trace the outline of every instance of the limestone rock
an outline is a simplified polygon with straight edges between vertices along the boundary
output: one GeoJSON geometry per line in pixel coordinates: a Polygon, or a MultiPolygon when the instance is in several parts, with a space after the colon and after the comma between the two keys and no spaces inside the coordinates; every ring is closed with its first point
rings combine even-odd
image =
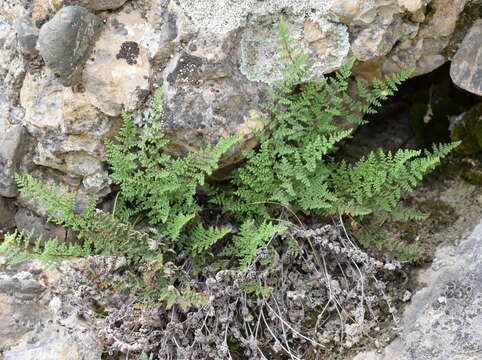
{"type": "Polygon", "coordinates": [[[20,123],[23,116],[23,110],[18,105],[19,90],[25,75],[26,70],[22,55],[18,52],[15,27],[6,21],[5,17],[0,14],[0,134],[2,134],[8,129],[10,125],[20,123]]]}
{"type": "Polygon", "coordinates": [[[150,92],[149,82],[151,75],[151,65],[149,61],[150,54],[149,42],[155,42],[154,31],[150,25],[145,23],[140,12],[136,11],[118,13],[108,18],[106,26],[96,44],[91,57],[86,63],[83,75],[83,83],[92,104],[106,114],[112,116],[120,115],[122,109],[130,112],[136,109],[150,92]]]}
{"type": "MultiPolygon", "coordinates": [[[[204,42],[202,37],[193,41],[186,51],[175,57],[168,64],[164,72],[165,95],[164,100],[164,122],[173,146],[181,153],[195,151],[209,143],[217,142],[220,137],[237,134],[250,134],[249,128],[259,126],[252,118],[262,115],[258,109],[260,103],[269,101],[264,92],[265,85],[260,84],[255,86],[249,83],[237,68],[227,65],[239,60],[239,49],[234,45],[240,41],[237,34],[229,35],[218,35],[218,42],[204,42]]],[[[250,147],[252,139],[248,137],[247,142],[238,146],[231,155],[235,156],[229,160],[224,158],[223,163],[241,159],[239,152],[244,146],[250,147]]]]}
{"type": "Polygon", "coordinates": [[[40,138],[35,150],[34,159],[34,163],[61,171],[72,176],[78,176],[82,177],[96,173],[103,170],[104,148],[101,142],[95,139],[81,136],[57,134],[46,134],[40,138]]]}
{"type": "Polygon", "coordinates": [[[17,22],[16,29],[17,35],[17,39],[19,46],[20,51],[25,55],[32,55],[37,53],[36,45],[38,37],[38,30],[32,24],[29,18],[22,18],[17,22]]]}
{"type": "Polygon", "coordinates": [[[38,44],[39,51],[46,63],[59,77],[63,85],[69,86],[76,82],[80,74],[82,67],[90,53],[92,47],[101,28],[101,21],[87,9],[77,6],[69,6],[63,8],[48,22],[41,27],[39,35],[38,44]]]}
{"type": "MultiPolygon", "coordinates": [[[[290,30],[290,37],[295,38],[304,51],[312,54],[310,60],[314,61],[312,76],[316,75],[321,76],[342,66],[348,54],[350,48],[348,30],[344,24],[336,24],[320,16],[312,16],[308,18],[301,16],[294,16],[289,18],[290,30]]],[[[280,16],[266,16],[254,21],[244,29],[241,41],[241,61],[240,70],[250,81],[260,81],[271,84],[275,81],[281,80],[282,74],[280,69],[278,36],[277,29],[273,24],[278,24],[280,16]]]]}
{"type": "Polygon", "coordinates": [[[15,208],[14,200],[5,198],[0,196],[0,233],[13,229],[15,225],[14,218],[16,209],[15,208]]]}
{"type": "Polygon", "coordinates": [[[431,0],[430,5],[432,10],[431,15],[427,20],[423,22],[414,34],[404,38],[391,50],[389,58],[383,62],[382,67],[383,73],[389,73],[398,71],[412,67],[416,67],[413,76],[425,74],[430,72],[442,65],[448,60],[448,56],[444,52],[456,27],[457,20],[464,8],[468,0],[431,0]]]}
{"type": "Polygon", "coordinates": [[[102,347],[95,338],[95,333],[87,322],[81,319],[76,311],[68,304],[62,302],[60,297],[50,291],[50,285],[63,274],[56,270],[44,271],[38,262],[29,262],[15,266],[6,266],[4,259],[0,263],[0,351],[3,360],[53,360],[101,360],[102,347]]]}
{"type": "Polygon", "coordinates": [[[46,223],[44,218],[30,210],[25,208],[20,208],[15,215],[15,222],[16,228],[20,231],[30,232],[33,231],[33,239],[40,237],[45,240],[56,238],[62,243],[63,243],[74,238],[73,233],[64,228],[51,223],[46,223]]]}
{"type": "Polygon", "coordinates": [[[383,10],[378,13],[377,16],[371,24],[360,32],[355,40],[352,44],[352,51],[359,61],[366,61],[375,57],[387,55],[395,43],[399,40],[402,35],[402,20],[397,16],[395,16],[393,10],[383,10]]]}
{"type": "Polygon", "coordinates": [[[406,9],[410,12],[415,12],[419,10],[423,5],[423,1],[421,0],[398,0],[398,4],[406,9]]]}
{"type": "MultiPolygon", "coordinates": [[[[82,178],[86,176],[93,176],[104,172],[105,149],[102,141],[111,129],[113,123],[111,119],[104,115],[90,103],[89,97],[84,93],[73,92],[71,88],[64,88],[49,70],[35,74],[28,74],[21,91],[21,104],[27,109],[24,122],[30,133],[36,136],[38,140],[32,158],[35,164],[59,170],[73,178],[82,178]]],[[[101,192],[105,194],[107,182],[87,181],[89,185],[89,193],[101,192]],[[93,184],[101,184],[101,188],[95,188],[93,184]]]]}
{"type": "Polygon", "coordinates": [[[14,174],[18,170],[18,166],[25,148],[26,134],[24,128],[20,125],[15,125],[2,134],[0,134],[0,196],[7,197],[15,197],[18,193],[14,178],[14,174]]]}
{"type": "Polygon", "coordinates": [[[90,104],[90,100],[87,94],[79,92],[73,92],[72,89],[63,87],[61,83],[57,80],[51,71],[46,70],[33,74],[27,74],[20,93],[20,100],[21,104],[26,110],[24,121],[23,121],[28,130],[33,134],[45,134],[49,132],[57,132],[69,135],[83,135],[95,137],[99,139],[103,138],[110,130],[112,123],[111,119],[103,115],[94,107],[90,104]]]}
{"type": "Polygon", "coordinates": [[[477,95],[482,96],[482,19],[476,22],[465,37],[453,59],[451,64],[450,73],[451,77],[455,84],[464,89],[477,95]]]}
{"type": "Polygon", "coordinates": [[[479,359],[482,352],[482,312],[482,274],[480,270],[482,263],[482,222],[474,229],[472,234],[456,245],[439,249],[432,266],[421,274],[419,280],[428,285],[414,295],[411,304],[406,308],[402,317],[401,328],[401,334],[387,347],[377,352],[373,351],[361,353],[351,360],[416,360],[420,359],[431,360],[474,360],[479,359]]]}
{"type": "Polygon", "coordinates": [[[317,15],[328,14],[330,7],[338,0],[267,0],[261,2],[257,0],[250,0],[235,2],[224,0],[180,0],[180,5],[201,29],[208,29],[212,32],[219,33],[227,33],[233,30],[246,25],[248,18],[255,19],[260,16],[273,15],[279,15],[282,10],[288,10],[297,16],[312,11],[317,15]]]}
{"type": "Polygon", "coordinates": [[[100,10],[109,10],[116,9],[122,6],[127,0],[51,0],[54,6],[57,10],[65,6],[70,6],[75,5],[84,7],[92,9],[97,11],[100,10]]]}
{"type": "Polygon", "coordinates": [[[330,11],[333,12],[344,24],[349,23],[352,19],[356,17],[359,12],[362,5],[361,4],[363,0],[339,0],[331,4],[330,11]]]}

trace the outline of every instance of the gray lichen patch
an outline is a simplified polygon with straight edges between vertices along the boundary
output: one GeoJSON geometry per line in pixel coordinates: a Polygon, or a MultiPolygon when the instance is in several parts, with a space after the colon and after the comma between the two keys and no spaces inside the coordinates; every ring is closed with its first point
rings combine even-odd
{"type": "Polygon", "coordinates": [[[225,33],[245,25],[251,19],[270,14],[279,14],[286,10],[296,14],[305,14],[313,12],[320,13],[327,13],[329,8],[337,0],[265,0],[261,1],[257,0],[180,0],[180,4],[188,16],[200,27],[205,28],[214,33],[225,33]]]}
{"type": "MultiPolygon", "coordinates": [[[[303,51],[311,54],[310,60],[313,61],[312,76],[321,76],[326,73],[333,71],[342,66],[348,54],[350,48],[348,30],[345,25],[334,23],[321,16],[315,14],[305,18],[303,15],[291,16],[287,21],[290,32],[290,37],[294,39],[303,51]]],[[[241,46],[242,56],[240,70],[249,80],[270,83],[282,79],[278,38],[278,24],[280,20],[280,16],[265,16],[247,27],[242,35],[241,46]]]]}

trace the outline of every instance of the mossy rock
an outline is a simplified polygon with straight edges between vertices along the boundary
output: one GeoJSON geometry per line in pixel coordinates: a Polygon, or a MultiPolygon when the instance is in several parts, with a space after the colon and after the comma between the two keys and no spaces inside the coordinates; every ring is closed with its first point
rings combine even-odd
{"type": "Polygon", "coordinates": [[[455,150],[458,152],[465,155],[470,155],[478,153],[482,151],[482,102],[467,111],[462,117],[457,118],[451,129],[451,137],[453,141],[461,140],[462,144],[455,150]]]}

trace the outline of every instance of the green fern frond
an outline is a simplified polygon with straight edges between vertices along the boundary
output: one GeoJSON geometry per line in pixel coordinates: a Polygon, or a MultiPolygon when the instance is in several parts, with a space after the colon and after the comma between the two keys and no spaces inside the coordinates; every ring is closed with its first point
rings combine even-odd
{"type": "Polygon", "coordinates": [[[190,245],[189,248],[189,252],[195,255],[201,255],[221,239],[223,238],[233,230],[229,227],[223,228],[210,227],[206,228],[200,223],[199,223],[193,232],[189,235],[190,239],[189,240],[190,245]]]}

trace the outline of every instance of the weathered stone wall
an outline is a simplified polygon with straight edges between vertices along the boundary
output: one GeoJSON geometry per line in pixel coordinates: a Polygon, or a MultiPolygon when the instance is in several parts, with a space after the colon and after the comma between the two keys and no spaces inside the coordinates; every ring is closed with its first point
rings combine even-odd
{"type": "MultiPolygon", "coordinates": [[[[155,89],[165,84],[165,126],[170,132],[174,151],[193,151],[228,134],[248,134],[254,118],[260,114],[259,104],[269,101],[265,88],[281,76],[276,66],[276,25],[282,16],[288,21],[291,33],[305,50],[311,51],[315,74],[322,75],[336,70],[353,54],[358,60],[353,71],[357,77],[367,79],[410,67],[416,67],[415,75],[430,72],[449,60],[464,38],[457,29],[457,22],[469,0],[177,0],[0,0],[0,197],[15,199],[18,194],[12,177],[15,172],[30,173],[48,182],[61,184],[80,193],[81,200],[93,195],[103,198],[111,191],[105,163],[104,139],[113,135],[118,127],[121,110],[141,110],[135,121],[142,125],[142,110],[155,89]]],[[[480,30],[472,29],[462,44],[461,52],[455,55],[452,76],[455,82],[466,90],[480,94],[481,80],[480,30]]],[[[253,146],[254,140],[249,138],[224,160],[225,165],[239,160],[241,149],[253,146]]],[[[17,199],[18,205],[37,211],[23,199],[17,199]]],[[[19,214],[17,226],[27,222],[19,214]]]]}

